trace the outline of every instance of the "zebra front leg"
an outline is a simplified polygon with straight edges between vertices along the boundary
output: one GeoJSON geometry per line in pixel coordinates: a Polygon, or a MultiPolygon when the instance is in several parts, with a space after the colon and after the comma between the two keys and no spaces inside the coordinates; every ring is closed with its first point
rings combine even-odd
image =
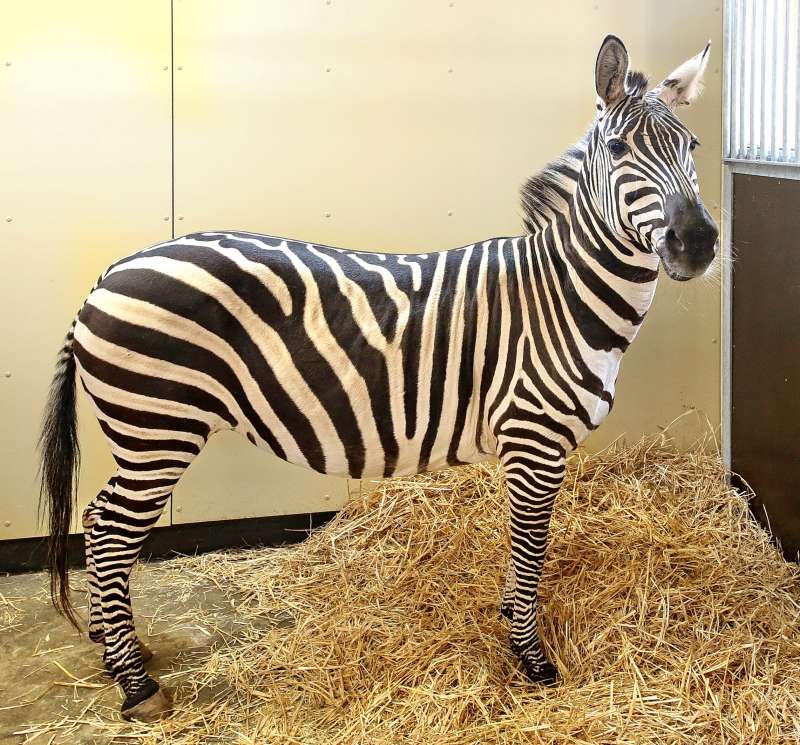
{"type": "Polygon", "coordinates": [[[513,622],[515,594],[515,587],[516,583],[514,571],[513,562],[509,559],[503,595],[500,609],[501,615],[509,620],[513,622]]]}
{"type": "Polygon", "coordinates": [[[544,450],[540,452],[527,448],[523,450],[510,449],[501,455],[506,477],[510,505],[511,559],[513,606],[511,642],[512,649],[521,660],[529,679],[550,685],[556,681],[557,671],[544,654],[537,628],[538,587],[545,556],[550,518],[554,502],[564,476],[564,454],[555,455],[544,450]]]}

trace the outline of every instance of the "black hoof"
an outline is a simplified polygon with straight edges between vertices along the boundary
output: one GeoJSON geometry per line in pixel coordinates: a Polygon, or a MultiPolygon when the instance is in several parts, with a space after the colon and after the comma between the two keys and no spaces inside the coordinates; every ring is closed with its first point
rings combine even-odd
{"type": "Polygon", "coordinates": [[[136,720],[144,722],[155,722],[168,716],[172,713],[173,707],[171,697],[151,679],[143,690],[132,696],[128,696],[125,701],[120,712],[123,719],[128,720],[136,720]]]}
{"type": "Polygon", "coordinates": [[[545,662],[537,666],[531,665],[523,660],[523,665],[527,676],[532,682],[547,686],[554,686],[558,681],[558,673],[556,667],[549,662],[545,662]]]}
{"type": "Polygon", "coordinates": [[[151,678],[148,678],[142,687],[134,693],[128,694],[121,708],[123,714],[128,710],[148,699],[159,691],[159,684],[151,678]]]}
{"type": "Polygon", "coordinates": [[[556,684],[558,680],[558,673],[556,667],[546,660],[542,662],[535,662],[528,659],[527,653],[513,644],[511,646],[513,652],[517,655],[521,662],[527,677],[533,682],[541,685],[550,686],[556,684]]]}

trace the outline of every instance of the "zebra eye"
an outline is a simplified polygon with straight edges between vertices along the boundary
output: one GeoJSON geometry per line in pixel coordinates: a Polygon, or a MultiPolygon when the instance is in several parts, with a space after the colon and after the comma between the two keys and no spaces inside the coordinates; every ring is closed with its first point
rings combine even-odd
{"type": "Polygon", "coordinates": [[[620,138],[615,138],[610,140],[607,144],[609,151],[614,158],[619,158],[626,154],[629,150],[628,144],[620,138]]]}
{"type": "Polygon", "coordinates": [[[690,143],[689,147],[690,151],[693,151],[702,144],[700,142],[697,138],[693,137],[690,143]]]}

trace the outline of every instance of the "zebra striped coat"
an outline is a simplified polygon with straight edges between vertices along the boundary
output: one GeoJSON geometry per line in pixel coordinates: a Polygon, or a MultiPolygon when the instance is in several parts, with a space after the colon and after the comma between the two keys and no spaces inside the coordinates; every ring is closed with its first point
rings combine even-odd
{"type": "Polygon", "coordinates": [[[708,47],[646,96],[643,77],[628,71],[627,53],[617,37],[606,38],[597,61],[598,121],[581,142],[526,185],[523,196],[529,234],[428,254],[398,255],[353,251],[244,232],[201,232],[145,249],[114,264],[99,279],[76,318],[60,357],[43,434],[44,487],[50,506],[54,600],[70,615],[64,549],[73,496],[70,479],[75,465],[74,372],[89,395],[118,467],[84,515],[90,593],[89,635],[105,646],[104,661],[127,695],[122,714],[146,719],[164,715],[170,703],[142,665],[145,654],[137,639],[130,610],[128,576],[142,543],[184,471],[216,431],[234,430],[287,461],[324,473],[356,478],[394,476],[499,457],[505,468],[510,502],[512,553],[501,610],[512,622],[511,643],[533,681],[553,682],[557,672],[544,656],[536,630],[536,595],[553,501],[562,480],[566,455],[610,412],[621,357],[638,332],[654,294],[660,261],[671,276],[682,280],[703,272],[715,254],[716,228],[700,202],[691,152],[696,141],[671,111],[693,97],[707,59],[708,47]]]}
{"type": "MultiPolygon", "coordinates": [[[[160,428],[185,444],[158,447],[175,459],[177,452],[195,454],[214,431],[233,429],[284,459],[322,473],[355,478],[394,476],[484,460],[497,454],[498,441],[518,420],[535,432],[535,424],[563,450],[572,449],[609,411],[620,354],[634,335],[645,306],[617,331],[599,322],[592,332],[602,354],[568,328],[586,305],[578,291],[567,291],[569,267],[556,250],[556,236],[545,230],[535,242],[530,237],[494,239],[463,248],[424,255],[392,255],[349,251],[255,234],[209,233],[190,235],[142,251],[112,266],[89,296],[77,319],[72,346],[84,385],[92,397],[106,435],[123,451],[132,427],[160,428]]],[[[637,279],[655,280],[655,270],[635,268],[637,279]]]]}

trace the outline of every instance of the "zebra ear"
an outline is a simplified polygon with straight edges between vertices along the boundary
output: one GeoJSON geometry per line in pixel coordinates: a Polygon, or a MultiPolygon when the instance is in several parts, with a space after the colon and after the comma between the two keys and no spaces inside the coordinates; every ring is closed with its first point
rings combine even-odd
{"type": "Polygon", "coordinates": [[[698,54],[685,62],[676,69],[652,91],[660,100],[673,110],[682,105],[689,105],[701,94],[703,85],[703,76],[710,56],[709,52],[711,43],[710,39],[704,49],[698,54]]]}
{"type": "Polygon", "coordinates": [[[598,108],[607,107],[622,99],[625,95],[625,82],[628,71],[629,63],[628,53],[622,41],[614,35],[607,35],[604,40],[598,53],[595,68],[595,80],[598,99],[598,108]]]}

